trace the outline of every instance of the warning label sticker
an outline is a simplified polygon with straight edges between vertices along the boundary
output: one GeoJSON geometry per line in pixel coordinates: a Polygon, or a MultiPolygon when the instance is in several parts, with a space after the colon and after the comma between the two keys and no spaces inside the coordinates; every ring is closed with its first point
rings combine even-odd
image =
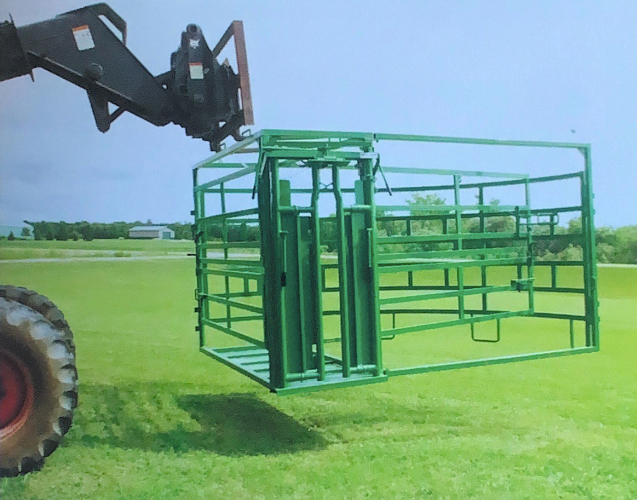
{"type": "Polygon", "coordinates": [[[204,75],[203,64],[201,63],[191,63],[189,64],[190,72],[190,78],[194,80],[195,79],[204,79],[204,75]]]}
{"type": "Polygon", "coordinates": [[[94,48],[95,46],[90,30],[88,25],[83,25],[78,27],[72,28],[73,33],[78,50],[82,51],[94,48]]]}

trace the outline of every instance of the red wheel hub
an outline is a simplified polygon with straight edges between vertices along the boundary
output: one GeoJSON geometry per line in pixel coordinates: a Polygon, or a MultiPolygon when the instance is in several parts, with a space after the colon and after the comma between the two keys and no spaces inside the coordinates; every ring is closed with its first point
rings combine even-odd
{"type": "Polygon", "coordinates": [[[9,351],[0,349],[0,438],[13,434],[26,420],[33,403],[33,384],[28,370],[23,362],[15,355],[9,351]]]}

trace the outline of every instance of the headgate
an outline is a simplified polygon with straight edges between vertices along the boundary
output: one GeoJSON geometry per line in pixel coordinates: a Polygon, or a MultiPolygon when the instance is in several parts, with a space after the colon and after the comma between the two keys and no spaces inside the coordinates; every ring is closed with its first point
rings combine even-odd
{"type": "MultiPolygon", "coordinates": [[[[195,225],[198,329],[201,351],[281,394],[384,381],[391,376],[597,351],[599,347],[590,145],[584,144],[489,140],[389,134],[264,130],[194,166],[195,225]],[[385,143],[396,145],[413,144],[471,145],[530,150],[573,150],[583,155],[583,171],[534,178],[514,173],[389,166],[379,146],[385,143]],[[576,203],[565,204],[559,187],[557,199],[547,205],[544,194],[568,182],[576,192],[576,203]],[[487,199],[487,192],[515,191],[518,197],[509,204],[487,199]],[[531,204],[531,192],[539,188],[540,205],[531,204]],[[204,178],[219,169],[226,169],[221,177],[204,178]]],[[[424,158],[402,154],[419,165],[424,158]]]]}

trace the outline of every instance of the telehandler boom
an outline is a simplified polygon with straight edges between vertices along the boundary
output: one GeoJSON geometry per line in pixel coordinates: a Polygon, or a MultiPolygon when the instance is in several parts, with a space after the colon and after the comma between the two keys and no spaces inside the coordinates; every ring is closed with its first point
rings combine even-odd
{"type": "MultiPolygon", "coordinates": [[[[0,81],[33,74],[34,68],[42,68],[86,90],[97,127],[102,132],[108,131],[112,123],[127,111],[159,127],[173,122],[184,128],[187,135],[209,142],[211,150],[219,151],[223,140],[229,136],[241,141],[241,126],[253,124],[253,118],[243,26],[242,21],[234,21],[212,50],[208,45],[199,26],[190,23],[182,33],[179,46],[170,58],[170,70],[154,77],[126,46],[127,23],[106,4],[100,3],[61,14],[52,19],[16,28],[13,20],[0,23],[0,81]],[[238,69],[236,73],[227,60],[219,63],[217,57],[233,37],[238,69]]],[[[0,286],[0,477],[24,474],[40,468],[45,458],[54,451],[71,425],[78,393],[73,335],[61,311],[46,297],[20,287],[0,286]]]]}

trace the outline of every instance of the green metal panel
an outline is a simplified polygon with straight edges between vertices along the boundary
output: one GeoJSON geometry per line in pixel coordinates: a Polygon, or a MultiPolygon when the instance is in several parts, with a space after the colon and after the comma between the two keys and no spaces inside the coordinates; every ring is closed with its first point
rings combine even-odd
{"type": "Polygon", "coordinates": [[[591,352],[600,349],[590,146],[583,144],[513,141],[411,135],[314,131],[264,130],[197,164],[193,171],[198,325],[201,351],[282,395],[385,381],[390,375],[409,374],[591,352]],[[584,155],[583,171],[532,178],[518,173],[382,165],[379,148],[386,140],[507,147],[572,149],[584,155]],[[434,334],[444,328],[467,332],[464,342],[501,345],[513,337],[524,338],[525,332],[508,332],[509,321],[563,321],[565,347],[426,364],[428,351],[409,353],[423,355],[420,365],[396,367],[384,359],[382,344],[393,339],[434,334]],[[580,204],[533,206],[529,186],[568,181],[580,181],[580,204]],[[407,194],[445,191],[452,201],[443,205],[418,205],[411,203],[376,204],[379,193],[407,194]],[[582,245],[582,261],[536,260],[537,244],[582,245]],[[581,299],[581,307],[562,311],[538,309],[536,295],[570,294],[581,299]],[[524,194],[517,204],[493,205],[485,203],[485,189],[522,186],[524,194]],[[582,234],[561,234],[557,229],[560,216],[582,216],[582,234]],[[259,241],[236,241],[237,228],[259,223],[259,241]],[[200,183],[200,169],[235,169],[233,173],[200,183]],[[280,169],[296,169],[306,182],[300,186],[280,177],[280,169]],[[321,193],[334,204],[333,216],[319,217],[321,193]],[[418,174],[412,185],[393,185],[394,175],[418,174]],[[217,195],[221,211],[208,212],[204,197],[217,195]],[[310,195],[307,206],[292,205],[293,193],[310,195]],[[389,223],[403,226],[401,233],[380,234],[380,229],[389,223]],[[230,348],[225,341],[213,347],[218,336],[237,339],[243,344],[230,348]],[[327,353],[325,343],[340,343],[340,357],[327,353]],[[324,318],[340,317],[331,329],[324,339],[324,318]],[[240,153],[259,153],[258,162],[242,162],[240,153]],[[460,203],[466,190],[473,190],[475,205],[460,203]],[[344,183],[341,171],[357,171],[357,180],[344,183]],[[440,273],[437,281],[422,282],[423,273],[440,273]],[[489,178],[483,182],[462,183],[462,176],[489,178]],[[321,185],[321,171],[331,174],[331,185],[321,185]],[[475,331],[479,324],[494,325],[489,334],[475,331]],[[439,179],[446,175],[448,182],[423,184],[423,178],[439,179]],[[241,204],[229,204],[229,195],[244,197],[241,204]],[[563,281],[578,272],[582,284],[563,281]],[[247,177],[254,188],[236,186],[247,177]],[[501,221],[502,230],[490,230],[493,221],[501,221]],[[379,187],[375,182],[378,173],[383,177],[379,187]],[[584,346],[578,346],[581,330],[584,346]],[[344,201],[353,194],[353,203],[344,201]]]}
{"type": "MultiPolygon", "coordinates": [[[[345,216],[345,228],[347,247],[347,252],[344,257],[347,267],[347,281],[349,285],[348,302],[349,338],[350,342],[349,355],[349,363],[352,368],[361,365],[373,365],[375,360],[374,353],[374,340],[377,333],[375,322],[375,296],[371,273],[369,230],[371,229],[364,213],[352,213],[345,216]]],[[[356,203],[363,203],[363,187],[361,181],[356,181],[356,203]]]]}
{"type": "MultiPolygon", "coordinates": [[[[282,240],[284,247],[284,257],[285,261],[284,274],[283,298],[285,305],[287,340],[287,360],[286,373],[291,375],[305,372],[311,369],[316,369],[316,359],[312,355],[312,345],[316,338],[313,309],[312,305],[316,300],[314,296],[318,291],[311,286],[312,255],[311,250],[311,218],[297,213],[281,213],[281,219],[282,240]]],[[[281,208],[291,205],[290,181],[281,180],[280,184],[281,188],[281,208]]]]}

